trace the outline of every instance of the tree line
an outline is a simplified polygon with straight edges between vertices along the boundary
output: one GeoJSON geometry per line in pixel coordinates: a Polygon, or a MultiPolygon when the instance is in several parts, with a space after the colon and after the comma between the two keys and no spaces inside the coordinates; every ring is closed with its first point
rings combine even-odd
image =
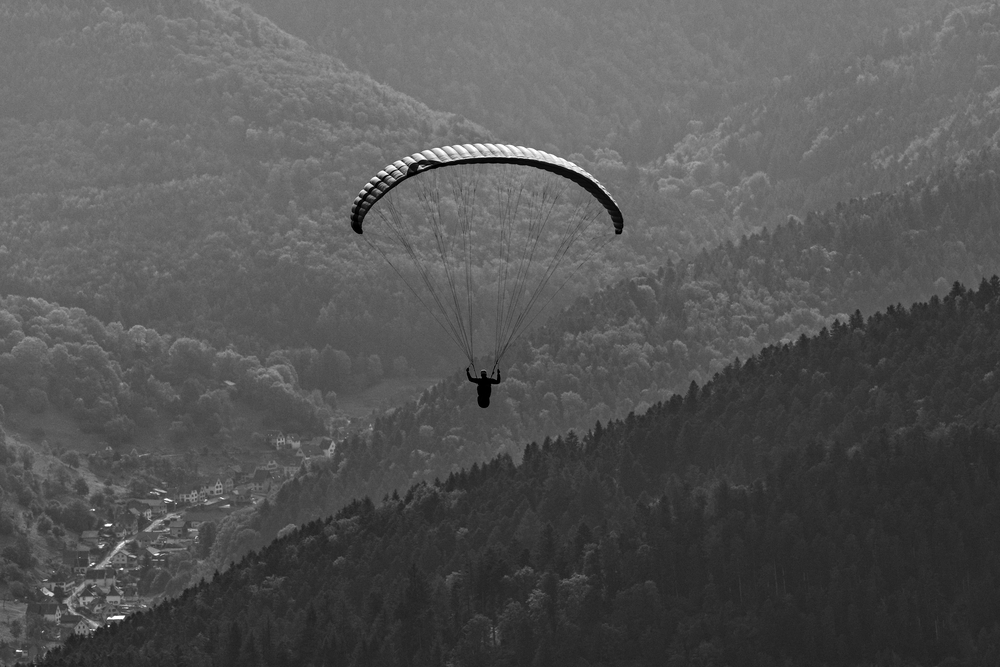
{"type": "Polygon", "coordinates": [[[335,516],[305,524],[176,599],[51,652],[45,665],[259,664],[356,665],[462,664],[471,665],[571,664],[582,660],[601,665],[771,665],[791,663],[914,665],[954,660],[973,665],[991,665],[1000,653],[996,559],[1000,431],[996,372],[1000,359],[1000,277],[969,289],[957,283],[945,297],[842,322],[794,342],[771,346],[646,412],[526,446],[520,465],[506,455],[384,498],[378,506],[365,497],[348,504],[335,516]]]}
{"type": "Polygon", "coordinates": [[[946,294],[955,280],[971,284],[1000,269],[996,219],[1000,214],[998,151],[985,150],[966,163],[953,165],[894,193],[860,199],[748,236],[736,245],[726,243],[650,273],[623,280],[574,303],[511,352],[504,382],[496,387],[489,411],[476,407],[473,389],[460,374],[452,375],[413,402],[377,417],[370,434],[356,434],[338,446],[338,458],[283,488],[269,514],[259,516],[252,512],[235,515],[221,533],[242,534],[249,540],[219,540],[216,555],[219,567],[271,541],[280,529],[334,513],[353,497],[384,494],[422,480],[430,481],[504,452],[518,457],[522,443],[589,427],[594,422],[643,413],[656,403],[687,392],[691,382],[703,384],[737,358],[746,359],[767,345],[813,334],[859,311],[864,317],[890,304],[912,303],[933,293],[946,294]]]}

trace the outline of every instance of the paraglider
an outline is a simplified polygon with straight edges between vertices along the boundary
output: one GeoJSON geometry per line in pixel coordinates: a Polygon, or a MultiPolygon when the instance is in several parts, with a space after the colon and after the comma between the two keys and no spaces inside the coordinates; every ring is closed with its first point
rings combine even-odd
{"type": "MultiPolygon", "coordinates": [[[[466,356],[470,366],[476,365],[477,351],[492,361],[494,370],[514,342],[546,311],[575,274],[623,229],[621,209],[603,185],[574,163],[539,150],[512,145],[466,144],[429,149],[395,161],[376,174],[355,198],[351,213],[351,227],[392,269],[466,356]]],[[[496,382],[475,378],[466,370],[470,380],[476,383],[481,398],[496,382]]]]}
{"type": "Polygon", "coordinates": [[[502,380],[500,373],[499,368],[495,368],[495,373],[496,377],[488,376],[486,370],[482,370],[479,378],[475,378],[471,375],[470,366],[466,369],[468,380],[477,385],[477,402],[480,408],[485,408],[489,407],[490,400],[492,389],[492,385],[499,384],[502,380]]]}

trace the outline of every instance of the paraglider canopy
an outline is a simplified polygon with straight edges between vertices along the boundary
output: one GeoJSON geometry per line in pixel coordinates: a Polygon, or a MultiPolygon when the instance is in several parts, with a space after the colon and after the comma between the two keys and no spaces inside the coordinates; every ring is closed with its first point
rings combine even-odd
{"type": "Polygon", "coordinates": [[[466,144],[429,149],[395,161],[376,174],[355,198],[351,214],[351,228],[387,262],[474,364],[477,350],[491,352],[495,367],[513,342],[531,326],[573,277],[614,235],[623,232],[623,213],[602,184],[574,163],[539,150],[512,145],[466,144]]]}

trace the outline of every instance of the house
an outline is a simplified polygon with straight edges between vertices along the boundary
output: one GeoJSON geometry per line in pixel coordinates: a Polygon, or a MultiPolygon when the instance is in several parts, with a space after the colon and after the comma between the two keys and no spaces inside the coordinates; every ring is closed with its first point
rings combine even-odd
{"type": "Polygon", "coordinates": [[[96,600],[103,598],[103,593],[93,585],[87,585],[77,596],[78,601],[85,606],[89,606],[96,600]]]}
{"type": "Polygon", "coordinates": [[[141,499],[140,502],[141,502],[150,508],[153,516],[162,516],[166,514],[170,508],[170,503],[164,498],[155,498],[153,499],[141,499]]]}
{"type": "Polygon", "coordinates": [[[224,507],[217,507],[202,509],[195,509],[187,511],[184,516],[191,529],[197,529],[204,523],[211,521],[217,523],[230,514],[234,509],[231,505],[224,507]]]}
{"type": "Polygon", "coordinates": [[[168,526],[168,530],[171,537],[176,538],[182,537],[187,533],[188,527],[188,522],[179,519],[175,519],[170,522],[168,526]]]}
{"type": "Polygon", "coordinates": [[[136,516],[143,516],[147,521],[151,521],[153,512],[152,508],[144,504],[137,500],[131,500],[127,503],[126,507],[129,513],[136,516]]]}
{"type": "Polygon", "coordinates": [[[205,491],[206,496],[210,497],[214,497],[221,496],[224,492],[224,486],[221,480],[217,479],[214,484],[208,484],[203,487],[205,491]]]}
{"type": "Polygon", "coordinates": [[[145,553],[149,558],[150,565],[161,567],[167,566],[169,560],[168,553],[157,548],[151,546],[145,548],[145,553]]]}
{"type": "Polygon", "coordinates": [[[120,590],[113,584],[109,589],[105,597],[106,604],[112,605],[110,604],[116,605],[121,604],[122,600],[122,595],[120,590]]]}
{"type": "Polygon", "coordinates": [[[90,551],[88,547],[79,545],[75,549],[64,552],[64,564],[71,568],[74,575],[83,575],[91,564],[90,555],[90,551]]]}
{"type": "Polygon", "coordinates": [[[138,514],[137,510],[129,510],[126,514],[122,515],[116,522],[115,527],[117,533],[121,535],[132,534],[136,533],[138,530],[138,514]]]}
{"type": "Polygon", "coordinates": [[[165,533],[160,531],[152,532],[154,531],[143,531],[135,535],[134,540],[139,547],[142,548],[151,544],[165,540],[165,533]]]}
{"type": "Polygon", "coordinates": [[[277,450],[283,450],[288,446],[285,435],[277,431],[268,431],[266,434],[267,441],[277,450]]]}
{"type": "Polygon", "coordinates": [[[140,514],[151,520],[153,516],[161,516],[167,513],[171,502],[164,498],[146,498],[136,499],[135,498],[127,501],[125,505],[126,509],[130,510],[134,509],[140,514]]]}
{"type": "Polygon", "coordinates": [[[328,440],[329,442],[321,446],[325,456],[332,458],[335,456],[336,450],[336,442],[331,438],[323,438],[324,441],[328,440]]]}
{"type": "Polygon", "coordinates": [[[259,493],[265,493],[269,491],[271,486],[271,475],[269,471],[265,469],[257,469],[251,481],[253,491],[259,493]]]}
{"type": "Polygon", "coordinates": [[[109,561],[109,564],[117,568],[125,568],[134,567],[135,561],[135,557],[124,550],[119,550],[113,554],[109,561]]]}
{"type": "Polygon", "coordinates": [[[175,494],[179,501],[183,503],[187,503],[192,504],[198,501],[198,489],[192,489],[187,491],[177,491],[175,494]]]}
{"type": "Polygon", "coordinates": [[[62,615],[59,619],[59,623],[61,627],[61,634],[67,637],[70,635],[88,635],[91,631],[91,626],[84,617],[76,614],[68,613],[62,615]]]}
{"type": "Polygon", "coordinates": [[[301,446],[301,441],[300,437],[296,434],[292,433],[285,436],[287,446],[292,449],[299,449],[301,446]]]}
{"type": "Polygon", "coordinates": [[[28,602],[26,610],[26,614],[35,614],[41,616],[46,620],[52,622],[56,622],[67,609],[66,605],[58,603],[42,603],[28,602]]]}
{"type": "Polygon", "coordinates": [[[104,590],[115,584],[115,570],[112,568],[92,568],[87,570],[84,579],[84,584],[92,584],[104,590]]]}
{"type": "Polygon", "coordinates": [[[308,459],[316,457],[324,456],[324,450],[317,446],[310,444],[304,445],[295,452],[297,456],[303,459],[308,459]]]}
{"type": "Polygon", "coordinates": [[[80,542],[86,544],[94,546],[97,545],[100,540],[99,534],[97,530],[87,530],[82,532],[80,538],[80,542]]]}

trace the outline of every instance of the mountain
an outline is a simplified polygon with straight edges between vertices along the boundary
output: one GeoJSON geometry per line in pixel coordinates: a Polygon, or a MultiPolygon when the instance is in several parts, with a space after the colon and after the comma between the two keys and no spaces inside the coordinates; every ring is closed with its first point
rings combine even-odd
{"type": "Polygon", "coordinates": [[[731,109],[720,123],[697,126],[658,162],[663,176],[661,187],[668,193],[701,201],[703,206],[755,221],[773,220],[785,213],[799,214],[879,191],[891,191],[995,140],[1000,128],[1000,71],[996,64],[1000,48],[1000,11],[993,2],[974,6],[954,8],[933,19],[894,28],[840,58],[809,62],[773,82],[772,89],[731,109]]]}
{"type": "Polygon", "coordinates": [[[333,299],[370,282],[345,220],[353,196],[373,173],[399,156],[429,145],[483,139],[485,131],[450,114],[437,112],[318,53],[236,2],[206,0],[136,3],[89,1],[73,4],[41,2],[5,4],[0,10],[0,164],[0,223],[4,240],[0,268],[2,293],[40,297],[128,327],[139,324],[167,334],[192,336],[222,348],[233,343],[243,352],[264,356],[275,348],[310,344],[321,351],[330,333],[317,326],[321,310],[333,299]]]}
{"type": "Polygon", "coordinates": [[[251,6],[322,51],[336,56],[350,66],[434,106],[458,112],[510,140],[564,153],[581,152],[587,147],[614,149],[629,162],[644,162],[663,154],[686,135],[689,120],[714,123],[727,115],[732,104],[770,84],[772,78],[788,75],[804,61],[834,62],[868,41],[877,41],[885,30],[932,17],[949,3],[919,0],[868,3],[773,0],[750,2],[623,0],[612,4],[595,0],[511,0],[504,2],[441,0],[402,4],[385,0],[325,2],[318,0],[251,0],[251,6]]]}
{"type": "Polygon", "coordinates": [[[331,518],[310,523],[174,600],[50,653],[45,665],[290,664],[431,664],[496,665],[589,663],[611,665],[816,663],[839,665],[994,664],[1000,649],[996,558],[1000,429],[1000,277],[970,290],[956,283],[945,297],[849,320],[793,342],[769,347],[644,413],[525,448],[520,466],[504,455],[431,485],[422,482],[376,506],[367,499],[356,501],[331,518]]]}
{"type": "MultiPolygon", "coordinates": [[[[404,368],[431,375],[454,368],[453,350],[440,346],[440,328],[384,266],[364,252],[346,224],[353,197],[374,173],[393,160],[431,146],[491,139],[491,132],[452,113],[436,111],[323,55],[236,2],[199,0],[144,4],[90,0],[70,6],[47,2],[7,4],[0,9],[0,58],[9,65],[0,75],[0,223],[0,292],[83,309],[101,321],[144,326],[164,335],[185,336],[265,360],[272,354],[294,366],[306,389],[352,393],[404,368]]],[[[598,149],[578,158],[626,203],[629,231],[579,287],[593,289],[685,252],[749,231],[726,220],[707,219],[690,206],[667,201],[640,169],[626,166],[616,152],[598,149]]]]}
{"type": "Polygon", "coordinates": [[[736,358],[746,359],[767,345],[812,334],[835,321],[868,315],[891,304],[911,303],[927,294],[946,291],[956,280],[971,284],[1000,271],[1000,235],[994,222],[1000,215],[1000,151],[992,149],[894,192],[857,200],[747,237],[738,245],[724,244],[690,259],[610,286],[578,302],[531,335],[513,354],[488,411],[476,407],[472,388],[461,375],[451,376],[416,401],[387,412],[376,420],[371,431],[348,439],[339,446],[336,460],[287,484],[266,511],[235,514],[221,529],[214,556],[219,566],[267,544],[282,528],[330,515],[358,496],[378,497],[421,480],[431,481],[504,452],[516,457],[524,442],[553,437],[571,428],[584,433],[595,421],[640,414],[659,401],[687,392],[692,381],[702,385],[736,358]]]}

